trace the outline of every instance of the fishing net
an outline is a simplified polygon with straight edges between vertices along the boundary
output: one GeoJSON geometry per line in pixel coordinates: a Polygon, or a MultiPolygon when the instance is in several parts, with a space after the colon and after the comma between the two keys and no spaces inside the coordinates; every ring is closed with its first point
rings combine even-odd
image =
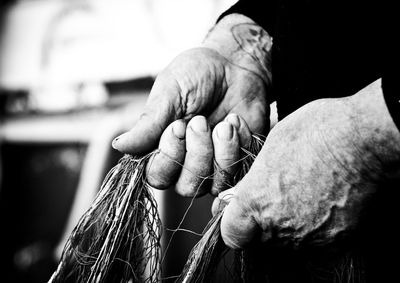
{"type": "MultiPolygon", "coordinates": [[[[65,246],[58,266],[49,281],[50,283],[61,282],[162,282],[161,269],[162,262],[161,251],[161,245],[162,225],[152,190],[146,182],[146,165],[154,152],[142,157],[133,157],[129,155],[125,155],[106,177],[97,196],[89,209],[81,218],[71,234],[65,246]]],[[[221,207],[205,228],[201,238],[191,251],[181,274],[177,276],[175,281],[188,283],[201,282],[215,282],[217,268],[228,252],[232,252],[225,246],[220,234],[220,222],[223,214],[225,201],[221,201],[221,207]]],[[[258,259],[280,258],[281,250],[277,256],[265,257],[258,249],[248,249],[234,252],[234,263],[228,271],[231,277],[222,282],[290,282],[270,280],[265,276],[274,273],[275,266],[273,261],[265,263],[258,259]]],[[[232,187],[248,172],[256,156],[263,144],[263,138],[254,135],[250,147],[246,149],[242,148],[242,158],[235,165],[239,165],[236,173],[225,180],[227,188],[232,187]]],[[[351,257],[345,257],[346,261],[341,261],[341,266],[336,265],[333,270],[333,277],[338,279],[323,281],[315,280],[311,282],[363,282],[351,257]],[[358,276],[360,280],[354,280],[358,276]]],[[[215,174],[223,174],[224,168],[215,167],[215,174]]],[[[278,267],[287,266],[287,259],[293,256],[285,257],[283,264],[279,262],[278,267]]],[[[288,272],[281,270],[277,272],[284,274],[288,272]]],[[[303,270],[308,268],[304,265],[303,270]]]]}
{"type": "Polygon", "coordinates": [[[66,244],[57,269],[48,282],[157,282],[161,271],[160,262],[161,238],[161,223],[157,208],[157,204],[148,186],[144,175],[146,162],[150,158],[150,154],[138,159],[126,154],[120,161],[107,175],[96,198],[90,208],[82,217],[70,236],[66,244]]]}
{"type": "MultiPolygon", "coordinates": [[[[161,236],[162,226],[156,203],[151,190],[146,181],[146,165],[152,153],[139,158],[125,155],[106,177],[97,196],[89,209],[81,218],[71,234],[65,246],[57,269],[49,280],[50,283],[64,282],[159,282],[161,269],[161,236]]],[[[249,150],[243,149],[244,155],[241,168],[234,177],[233,183],[237,182],[248,170],[262,143],[259,137],[254,136],[252,146],[249,150]]],[[[196,249],[200,250],[204,254],[209,253],[210,256],[217,255],[214,251],[214,239],[219,232],[219,224],[218,220],[207,228],[213,236],[211,240],[203,237],[202,243],[208,242],[208,244],[198,245],[196,249]],[[210,250],[206,251],[209,245],[210,250]]],[[[201,263],[204,269],[208,263],[201,263]]],[[[218,246],[222,246],[222,242],[218,240],[218,246]]],[[[222,254],[218,253],[218,258],[222,254]]],[[[216,219],[220,218],[220,214],[216,219]]]]}
{"type": "MultiPolygon", "coordinates": [[[[210,220],[205,229],[202,237],[199,241],[193,248],[190,253],[187,261],[181,274],[176,282],[211,282],[214,276],[219,262],[230,249],[224,243],[220,234],[220,222],[222,218],[224,206],[227,203],[222,200],[215,216],[210,220]]],[[[263,144],[263,140],[260,136],[253,135],[252,141],[249,149],[242,148],[242,157],[239,161],[239,168],[231,180],[232,184],[228,183],[227,186],[232,186],[238,183],[249,170],[258,152],[260,151],[263,144]]],[[[249,276],[251,276],[249,272],[250,266],[247,259],[246,251],[240,251],[235,253],[235,263],[234,270],[231,271],[232,275],[232,280],[243,282],[249,282],[249,276]]],[[[221,167],[217,170],[223,170],[221,167]]]]}

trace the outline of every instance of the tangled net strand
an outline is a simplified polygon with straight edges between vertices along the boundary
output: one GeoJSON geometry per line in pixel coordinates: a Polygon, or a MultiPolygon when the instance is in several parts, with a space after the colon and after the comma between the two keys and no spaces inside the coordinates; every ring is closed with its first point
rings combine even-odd
{"type": "Polygon", "coordinates": [[[89,210],[84,214],[73,231],[65,247],[58,267],[49,282],[130,282],[158,282],[161,269],[160,253],[161,247],[161,221],[158,213],[157,204],[151,191],[146,183],[145,172],[146,162],[150,155],[140,158],[135,158],[126,154],[115,167],[108,173],[96,198],[89,210]]]}

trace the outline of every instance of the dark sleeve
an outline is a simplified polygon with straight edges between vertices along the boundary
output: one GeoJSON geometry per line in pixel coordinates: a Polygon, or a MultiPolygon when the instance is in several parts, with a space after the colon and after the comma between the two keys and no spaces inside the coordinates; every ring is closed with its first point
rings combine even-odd
{"type": "Polygon", "coordinates": [[[272,36],[274,36],[276,13],[276,0],[239,0],[239,1],[222,14],[218,19],[219,22],[224,16],[235,13],[241,14],[246,16],[250,18],[255,22],[262,27],[272,36]]]}
{"type": "Polygon", "coordinates": [[[384,96],[389,112],[400,131],[400,93],[398,80],[400,62],[398,52],[400,48],[397,37],[399,23],[395,1],[372,1],[356,0],[352,1],[340,0],[331,1],[309,0],[286,1],[278,0],[240,0],[219,17],[218,21],[227,15],[235,13],[247,16],[265,29],[274,39],[273,59],[274,79],[274,90],[278,103],[278,111],[281,119],[308,102],[317,99],[327,97],[339,97],[351,95],[381,77],[384,96]]]}
{"type": "Polygon", "coordinates": [[[399,130],[400,130],[400,92],[398,87],[398,83],[393,72],[388,71],[383,73],[382,80],[382,89],[386,104],[393,120],[399,130]]]}
{"type": "Polygon", "coordinates": [[[381,13],[384,17],[380,18],[382,25],[381,31],[382,37],[381,41],[384,47],[382,53],[383,53],[382,76],[382,89],[386,104],[394,122],[400,131],[400,96],[399,79],[400,71],[399,73],[400,59],[398,50],[400,50],[400,44],[396,36],[393,36],[398,33],[398,27],[400,24],[395,3],[384,1],[383,9],[381,13]]]}

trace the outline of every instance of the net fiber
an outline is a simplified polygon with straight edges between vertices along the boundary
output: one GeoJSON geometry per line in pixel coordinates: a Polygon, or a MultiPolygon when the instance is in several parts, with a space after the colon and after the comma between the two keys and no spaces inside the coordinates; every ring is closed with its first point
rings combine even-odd
{"type": "MultiPolygon", "coordinates": [[[[49,280],[50,283],[67,282],[159,282],[161,270],[161,238],[162,224],[158,213],[157,204],[146,181],[145,172],[146,165],[152,153],[140,158],[125,155],[113,169],[107,175],[95,200],[87,212],[83,215],[71,234],[66,244],[57,269],[49,280]]],[[[222,214],[222,207],[220,212],[211,220],[198,244],[193,249],[178,282],[202,282],[213,275],[214,267],[227,249],[220,236],[219,224],[222,214]]],[[[238,170],[230,180],[226,180],[228,187],[236,184],[249,169],[263,143],[261,138],[253,135],[252,144],[248,150],[242,148],[242,159],[238,161],[240,165],[238,170]]],[[[245,274],[245,261],[241,257],[241,274],[245,274]]],[[[217,171],[224,168],[216,168],[217,171]]]]}
{"type": "Polygon", "coordinates": [[[66,244],[58,267],[48,282],[157,282],[161,271],[160,264],[161,238],[161,223],[157,208],[157,204],[145,180],[144,174],[146,162],[150,155],[140,158],[125,155],[120,161],[107,175],[96,198],[90,208],[81,218],[66,244]]]}

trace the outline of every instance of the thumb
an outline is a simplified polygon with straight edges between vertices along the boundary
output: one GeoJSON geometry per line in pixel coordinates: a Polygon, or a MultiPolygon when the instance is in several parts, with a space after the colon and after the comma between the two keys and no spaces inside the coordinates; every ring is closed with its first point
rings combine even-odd
{"type": "Polygon", "coordinates": [[[258,225],[254,218],[252,214],[251,206],[247,203],[248,198],[243,195],[244,189],[239,187],[244,183],[241,181],[235,189],[236,193],[231,199],[229,204],[225,207],[221,222],[221,235],[223,240],[227,246],[233,249],[239,249],[244,247],[252,241],[259,229],[258,225]]]}
{"type": "Polygon", "coordinates": [[[149,152],[157,147],[161,135],[168,125],[177,119],[179,119],[182,114],[178,106],[180,105],[180,89],[176,81],[165,76],[159,75],[156,80],[152,88],[143,113],[132,129],[116,138],[112,143],[113,148],[123,153],[138,154],[149,152]]]}

